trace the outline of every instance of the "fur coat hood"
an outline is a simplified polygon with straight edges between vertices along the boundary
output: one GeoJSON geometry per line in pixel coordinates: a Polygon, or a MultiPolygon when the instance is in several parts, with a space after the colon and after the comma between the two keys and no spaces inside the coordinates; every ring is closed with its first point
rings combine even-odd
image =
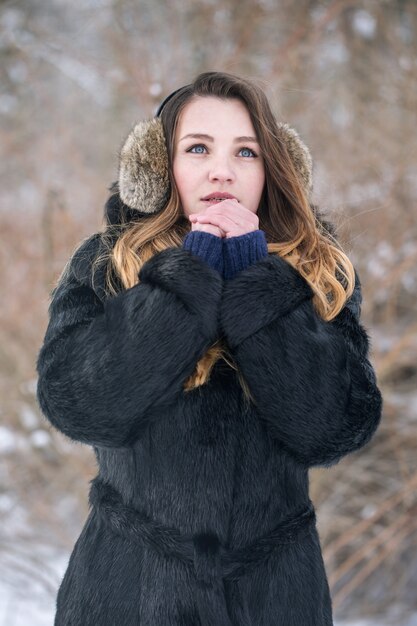
{"type": "MultiPolygon", "coordinates": [[[[58,593],[55,626],[137,626],[329,626],[333,623],[330,592],[324,567],[313,504],[309,496],[308,470],[316,466],[329,467],[369,443],[381,419],[382,398],[369,357],[370,339],[360,319],[361,292],[359,278],[350,300],[336,318],[328,323],[318,317],[312,305],[312,290],[302,276],[280,257],[268,254],[227,282],[202,259],[181,248],[168,248],[154,255],[141,267],[138,284],[107,299],[91,282],[91,265],[100,250],[101,238],[98,232],[78,248],[51,297],[48,327],[37,360],[37,397],[42,412],[52,425],[70,439],[93,447],[99,468],[90,488],[90,512],[73,551],[58,593]],[[254,399],[247,404],[235,370],[218,360],[206,384],[185,393],[183,386],[199,359],[220,336],[225,339],[254,399]]],[[[142,159],[143,143],[134,132],[124,148],[136,157],[120,162],[119,191],[105,207],[106,222],[113,224],[158,210],[166,192],[163,168],[145,178],[148,165],[142,159]],[[161,188],[155,196],[152,189],[160,180],[161,188]]]]}

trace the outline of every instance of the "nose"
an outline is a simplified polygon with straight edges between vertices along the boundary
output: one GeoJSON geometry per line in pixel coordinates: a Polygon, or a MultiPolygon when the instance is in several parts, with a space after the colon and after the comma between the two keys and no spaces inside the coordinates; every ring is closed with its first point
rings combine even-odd
{"type": "Polygon", "coordinates": [[[229,159],[225,156],[219,156],[212,161],[209,173],[209,180],[215,182],[213,181],[224,182],[231,182],[235,180],[235,173],[229,159]]]}

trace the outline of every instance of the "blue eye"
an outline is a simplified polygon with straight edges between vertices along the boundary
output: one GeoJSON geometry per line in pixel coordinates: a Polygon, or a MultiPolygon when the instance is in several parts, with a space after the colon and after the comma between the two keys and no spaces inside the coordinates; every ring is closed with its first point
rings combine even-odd
{"type": "MultiPolygon", "coordinates": [[[[200,148],[204,147],[204,148],[206,147],[201,144],[198,144],[193,146],[187,151],[191,152],[194,148],[200,148]]],[[[197,152],[196,154],[201,154],[201,152],[197,152]]]]}
{"type": "Polygon", "coordinates": [[[252,154],[255,158],[257,155],[253,152],[254,151],[250,149],[245,147],[246,148],[242,148],[242,151],[246,151],[252,153],[252,154]]]}

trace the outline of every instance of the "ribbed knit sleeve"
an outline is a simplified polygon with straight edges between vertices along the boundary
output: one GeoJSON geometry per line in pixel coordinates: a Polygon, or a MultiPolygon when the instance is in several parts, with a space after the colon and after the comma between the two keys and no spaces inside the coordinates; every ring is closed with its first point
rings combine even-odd
{"type": "Polygon", "coordinates": [[[245,234],[228,238],[222,238],[204,231],[191,231],[184,237],[183,244],[183,248],[204,259],[210,266],[218,271],[222,275],[224,279],[232,279],[237,273],[253,264],[260,259],[268,256],[268,250],[265,232],[262,230],[256,230],[245,234]]]}
{"type": "Polygon", "coordinates": [[[183,249],[189,250],[193,254],[201,258],[209,265],[216,270],[222,275],[223,273],[223,251],[222,238],[204,231],[191,231],[184,237],[182,245],[183,249]]]}
{"type": "Polygon", "coordinates": [[[223,260],[224,264],[223,271],[223,275],[224,279],[232,279],[237,273],[253,264],[261,258],[268,256],[268,250],[265,232],[262,230],[256,230],[242,235],[223,239],[223,260]]]}

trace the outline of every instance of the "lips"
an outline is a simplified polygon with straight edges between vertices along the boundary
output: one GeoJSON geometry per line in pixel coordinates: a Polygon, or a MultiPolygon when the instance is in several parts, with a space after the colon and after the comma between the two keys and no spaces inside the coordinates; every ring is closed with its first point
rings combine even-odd
{"type": "Polygon", "coordinates": [[[202,201],[221,201],[227,199],[232,199],[236,200],[238,199],[234,196],[226,192],[214,192],[202,198],[202,201]]]}

